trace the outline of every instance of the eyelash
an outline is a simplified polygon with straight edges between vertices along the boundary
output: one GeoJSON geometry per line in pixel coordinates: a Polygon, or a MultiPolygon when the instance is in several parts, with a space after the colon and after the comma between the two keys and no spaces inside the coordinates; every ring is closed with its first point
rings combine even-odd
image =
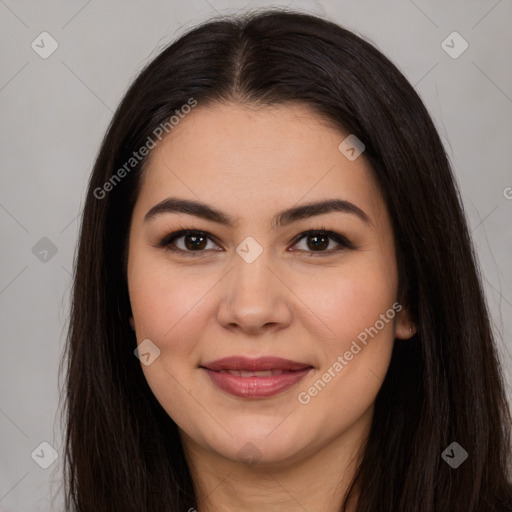
{"type": "MultiPolygon", "coordinates": [[[[308,257],[312,257],[328,255],[342,251],[347,249],[352,250],[356,248],[353,243],[341,234],[327,230],[324,226],[315,230],[309,230],[301,233],[292,240],[293,245],[295,245],[304,238],[313,235],[325,236],[338,243],[341,246],[333,250],[333,249],[321,251],[306,251],[308,257]]],[[[174,253],[180,253],[187,257],[196,257],[208,250],[193,251],[174,248],[169,247],[178,239],[189,235],[197,235],[205,237],[219,245],[211,235],[205,231],[190,229],[181,229],[181,230],[170,233],[159,242],[157,246],[174,253]]]]}

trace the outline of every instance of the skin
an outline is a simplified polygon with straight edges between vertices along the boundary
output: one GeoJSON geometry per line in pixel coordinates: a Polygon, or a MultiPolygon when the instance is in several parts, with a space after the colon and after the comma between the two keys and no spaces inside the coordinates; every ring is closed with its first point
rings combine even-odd
{"type": "MultiPolygon", "coordinates": [[[[405,307],[380,330],[326,386],[306,404],[299,403],[298,394],[309,389],[350,347],[352,342],[397,302],[398,279],[393,231],[387,209],[364,155],[351,162],[337,148],[346,135],[306,106],[289,104],[265,109],[231,104],[197,105],[152,152],[143,173],[140,192],[133,213],[129,239],[128,280],[133,316],[130,320],[139,344],[149,338],[161,353],[149,366],[140,364],[148,383],[163,408],[176,421],[199,499],[198,512],[229,511],[338,511],[372,421],[374,402],[389,365],[394,338],[409,339],[415,332],[405,307]],[[282,393],[262,399],[238,398],[218,389],[199,365],[229,355],[284,357],[314,366],[304,380],[282,393]],[[335,198],[351,201],[368,215],[369,224],[352,213],[330,212],[272,229],[272,217],[279,211],[305,203],[335,198]],[[169,196],[203,201],[237,219],[233,228],[183,213],[161,213],[145,223],[144,216],[152,207],[169,196]],[[184,228],[205,231],[214,237],[194,258],[157,246],[164,236],[184,228]],[[306,237],[293,242],[303,231],[324,228],[347,237],[357,248],[347,250],[331,239],[328,246],[318,250],[306,237]],[[264,251],[253,263],[247,263],[235,250],[248,235],[254,238],[264,251]],[[250,442],[257,449],[257,462],[248,464],[239,453],[250,442]]],[[[173,245],[186,251],[186,238],[176,240],[173,245]]]]}

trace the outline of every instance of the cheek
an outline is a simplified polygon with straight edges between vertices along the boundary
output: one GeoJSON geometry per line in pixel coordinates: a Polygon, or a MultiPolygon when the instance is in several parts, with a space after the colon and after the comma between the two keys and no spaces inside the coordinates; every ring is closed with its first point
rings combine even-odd
{"type": "Polygon", "coordinates": [[[167,337],[181,322],[186,321],[187,314],[194,308],[194,304],[198,301],[198,289],[187,280],[173,272],[159,272],[154,269],[140,276],[140,279],[134,278],[132,282],[130,298],[133,312],[136,322],[138,334],[164,342],[167,337]]]}
{"type": "MultiPolygon", "coordinates": [[[[367,258],[358,258],[357,264],[348,264],[337,269],[314,268],[284,271],[283,277],[298,300],[293,301],[299,323],[313,334],[324,340],[326,351],[340,350],[377,321],[394,303],[396,296],[396,270],[393,264],[392,256],[368,254],[367,258]]],[[[201,333],[215,315],[215,303],[222,299],[215,288],[221,286],[222,272],[183,266],[173,266],[164,260],[143,254],[133,258],[129,274],[130,298],[137,328],[137,335],[140,340],[148,338],[154,341],[161,350],[168,349],[179,353],[193,350],[194,340],[201,338],[201,333]],[[216,301],[208,300],[210,291],[216,297],[216,301]]],[[[392,322],[387,322],[382,331],[386,333],[392,330],[392,322]]]]}
{"type": "MultiPolygon", "coordinates": [[[[401,308],[396,302],[396,287],[390,271],[384,276],[379,266],[366,266],[358,270],[354,266],[349,273],[338,276],[322,299],[318,288],[310,288],[311,308],[318,312],[323,321],[329,328],[329,335],[323,338],[318,348],[322,353],[322,363],[319,370],[298,389],[297,400],[304,408],[304,414],[314,416],[322,425],[329,425],[326,431],[335,433],[356,421],[374,402],[389,367],[394,341],[394,327],[396,315],[401,308]]],[[[313,436],[315,426],[306,422],[306,430],[313,436]]]]}
{"type": "Polygon", "coordinates": [[[157,399],[170,416],[179,423],[190,421],[202,413],[197,401],[190,399],[190,386],[196,377],[196,366],[201,358],[198,342],[206,332],[206,323],[213,313],[209,308],[208,292],[213,289],[216,281],[213,277],[193,275],[189,272],[158,263],[139,260],[130,277],[130,299],[137,329],[138,344],[149,338],[160,350],[159,356],[148,366],[142,365],[142,370],[149,386],[157,399]]]}
{"type": "MultiPolygon", "coordinates": [[[[318,325],[323,324],[326,342],[324,347],[328,353],[343,350],[355,339],[378,321],[379,330],[386,337],[393,337],[393,321],[388,321],[381,325],[380,319],[392,306],[396,300],[397,284],[396,270],[391,259],[373,259],[369,258],[352,265],[348,265],[335,272],[327,272],[323,270],[314,276],[298,279],[294,291],[309,307],[318,325]]],[[[388,317],[394,318],[395,312],[391,311],[388,317]]]]}
{"type": "Polygon", "coordinates": [[[173,267],[161,259],[144,257],[134,261],[129,277],[130,299],[137,330],[137,338],[141,341],[147,338],[151,339],[160,349],[163,357],[172,352],[172,359],[191,355],[195,348],[195,343],[200,338],[206,323],[214,312],[204,309],[209,307],[208,293],[213,290],[220,277],[216,274],[205,272],[199,273],[191,268],[173,267]]]}

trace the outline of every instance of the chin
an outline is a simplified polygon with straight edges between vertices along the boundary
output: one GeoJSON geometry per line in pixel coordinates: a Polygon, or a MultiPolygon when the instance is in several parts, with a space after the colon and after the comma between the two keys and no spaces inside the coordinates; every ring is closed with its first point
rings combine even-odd
{"type": "Polygon", "coordinates": [[[278,467],[293,463],[306,454],[309,450],[313,451],[314,440],[308,441],[301,436],[298,427],[288,425],[284,428],[276,427],[280,421],[276,421],[273,428],[254,428],[243,429],[232,424],[230,431],[233,437],[223,432],[222,439],[205,439],[209,449],[230,460],[242,462],[249,467],[278,467]]]}

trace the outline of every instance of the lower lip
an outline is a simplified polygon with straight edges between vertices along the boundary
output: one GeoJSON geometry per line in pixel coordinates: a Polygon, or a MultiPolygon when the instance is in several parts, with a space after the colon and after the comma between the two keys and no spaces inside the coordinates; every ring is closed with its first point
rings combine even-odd
{"type": "Polygon", "coordinates": [[[307,368],[278,375],[265,377],[242,377],[226,373],[222,373],[205,368],[203,368],[207,373],[215,385],[224,391],[236,396],[246,398],[262,398],[272,396],[284,391],[300,381],[309,373],[312,368],[307,368]]]}

